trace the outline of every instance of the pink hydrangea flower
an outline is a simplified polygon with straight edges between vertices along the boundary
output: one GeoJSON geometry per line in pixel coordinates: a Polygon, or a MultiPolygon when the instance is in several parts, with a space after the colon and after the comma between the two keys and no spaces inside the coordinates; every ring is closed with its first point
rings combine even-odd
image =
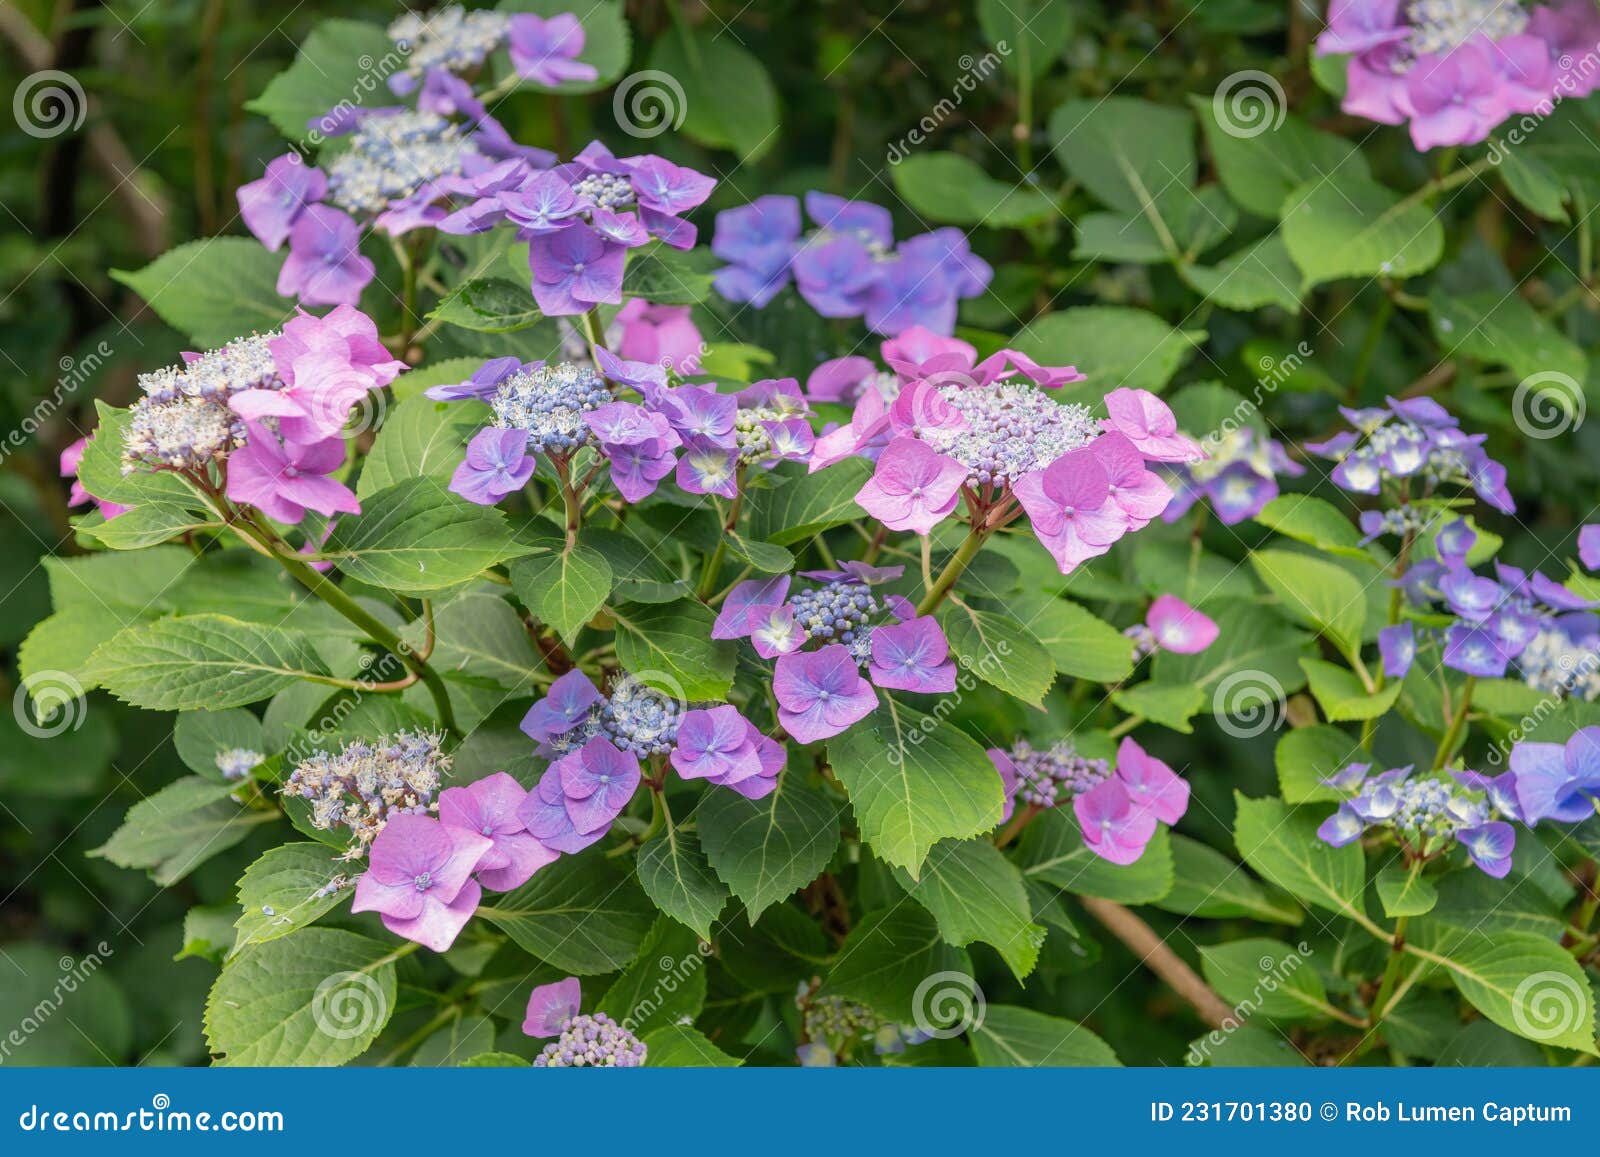
{"type": "Polygon", "coordinates": [[[1162,649],[1179,654],[1194,654],[1205,650],[1218,638],[1219,628],[1215,621],[1174,595],[1162,594],[1153,601],[1147,613],[1146,622],[1157,645],[1162,649]]]}
{"type": "Polygon", "coordinates": [[[966,479],[967,470],[960,462],[932,450],[921,440],[899,437],[890,443],[878,460],[874,474],[856,495],[856,503],[891,529],[926,534],[958,505],[961,488],[966,479]]]}
{"type": "Polygon", "coordinates": [[[545,1038],[558,1036],[568,1020],[577,1015],[581,1006],[581,985],[577,977],[568,977],[563,980],[535,987],[530,994],[522,1030],[528,1037],[545,1038]]]}
{"type": "Polygon", "coordinates": [[[1116,776],[1126,790],[1135,808],[1149,811],[1159,822],[1169,825],[1175,824],[1186,812],[1190,795],[1190,786],[1163,761],[1149,754],[1130,737],[1125,737],[1118,748],[1116,776]]]}
{"type": "Polygon", "coordinates": [[[1109,476],[1091,449],[1084,448],[1062,456],[1044,470],[1023,477],[1014,489],[1040,540],[1065,573],[1089,558],[1105,553],[1128,528],[1128,515],[1111,498],[1109,476]]]}
{"type": "Polygon", "coordinates": [[[680,374],[698,373],[698,361],[703,345],[703,339],[691,316],[691,307],[652,304],[641,298],[630,298],[615,317],[622,333],[617,352],[625,359],[671,367],[680,374]]]}
{"type": "Polygon", "coordinates": [[[1178,432],[1176,420],[1170,408],[1158,397],[1146,390],[1122,387],[1106,395],[1105,402],[1109,415],[1104,424],[1106,428],[1123,434],[1142,456],[1155,461],[1181,463],[1198,461],[1206,457],[1199,444],[1178,432]]]}
{"type": "Polygon", "coordinates": [[[1139,860],[1155,832],[1158,821],[1154,811],[1136,805],[1124,784],[1113,778],[1105,780],[1074,798],[1073,805],[1085,843],[1093,853],[1114,864],[1127,865],[1139,860]]]}
{"type": "Polygon", "coordinates": [[[494,846],[492,840],[480,834],[448,826],[428,816],[403,814],[390,818],[369,849],[369,868],[357,881],[351,912],[378,911],[388,930],[439,952],[447,950],[475,911],[482,895],[479,884],[470,877],[482,857],[494,846]]]}
{"type": "Polygon", "coordinates": [[[508,891],[522,885],[539,869],[555,861],[559,854],[548,849],[529,833],[517,812],[529,793],[509,774],[500,771],[464,787],[450,787],[439,793],[438,819],[447,826],[477,833],[490,839],[493,845],[479,860],[475,873],[480,884],[494,891],[508,891]]]}
{"type": "Polygon", "coordinates": [[[260,423],[247,423],[247,445],[235,450],[228,460],[227,497],[234,502],[251,505],[275,521],[287,524],[299,523],[308,509],[330,516],[337,513],[361,513],[355,494],[347,487],[327,476],[344,465],[347,450],[343,439],[331,438],[306,445],[283,441],[260,423]]]}

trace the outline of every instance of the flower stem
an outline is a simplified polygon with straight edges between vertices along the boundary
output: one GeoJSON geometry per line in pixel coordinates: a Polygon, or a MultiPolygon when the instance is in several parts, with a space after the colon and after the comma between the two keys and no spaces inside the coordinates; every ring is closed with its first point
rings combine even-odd
{"type": "Polygon", "coordinates": [[[938,608],[949,594],[954,585],[981,549],[987,537],[987,532],[979,529],[973,529],[928,589],[916,609],[916,614],[920,617],[931,613],[938,608]]]}
{"type": "Polygon", "coordinates": [[[607,348],[604,335],[604,326],[600,318],[598,306],[593,306],[581,316],[581,325],[586,339],[590,347],[591,357],[598,368],[598,351],[607,348]]]}
{"type": "Polygon", "coordinates": [[[1477,680],[1475,676],[1468,675],[1465,681],[1460,700],[1453,717],[1435,753],[1432,770],[1437,771],[1443,768],[1460,741],[1463,733],[1477,680]]]}

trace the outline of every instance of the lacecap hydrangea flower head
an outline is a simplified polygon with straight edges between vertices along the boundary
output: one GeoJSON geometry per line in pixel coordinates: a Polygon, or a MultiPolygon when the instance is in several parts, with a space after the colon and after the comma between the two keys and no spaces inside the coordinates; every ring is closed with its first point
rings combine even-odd
{"type": "Polygon", "coordinates": [[[407,368],[388,354],[371,319],[347,305],[320,317],[300,313],[279,332],[241,338],[214,350],[186,356],[184,363],[138,376],[143,396],[133,405],[123,436],[123,471],[172,470],[205,488],[224,487],[230,500],[253,506],[274,520],[294,525],[311,509],[325,515],[360,512],[354,493],[330,476],[344,465],[346,453],[343,431],[355,406],[407,368]]]}
{"type": "Polygon", "coordinates": [[[561,981],[536,987],[531,991],[522,1030],[526,1035],[536,1038],[554,1038],[532,1062],[535,1067],[641,1067],[646,1061],[648,1048],[633,1032],[604,1013],[581,1014],[581,984],[575,976],[561,981]]]}
{"type": "Polygon", "coordinates": [[[1481,778],[1474,773],[1415,776],[1410,765],[1370,775],[1370,764],[1352,763],[1322,782],[1351,796],[1318,828],[1318,836],[1336,848],[1353,842],[1371,830],[1390,835],[1405,854],[1408,863],[1424,862],[1442,855],[1459,843],[1476,866],[1489,875],[1501,879],[1509,873],[1516,834],[1511,824],[1500,818],[1493,794],[1482,790],[1481,778]]]}
{"type": "Polygon", "coordinates": [[[1600,16],[1591,0],[1557,0],[1552,4],[1529,6],[1497,0],[1331,0],[1327,26],[1315,42],[1318,54],[1348,56],[1344,111],[1383,124],[1406,124],[1418,150],[1473,144],[1487,139],[1498,124],[1516,114],[1547,115],[1555,101],[1585,97],[1600,83],[1600,71],[1583,64],[1600,42],[1600,16]]]}
{"type": "Polygon", "coordinates": [[[1199,445],[1179,432],[1170,408],[1148,391],[1120,387],[1104,398],[1109,417],[1100,420],[1085,404],[1058,402],[1046,391],[1083,378],[1074,368],[1042,366],[1015,350],[1002,350],[978,362],[967,343],[920,334],[916,346],[895,359],[896,384],[888,389],[875,378],[858,391],[850,423],[819,438],[810,459],[814,471],[861,452],[875,455],[874,473],[857,495],[858,504],[890,529],[925,535],[964,503],[971,528],[987,534],[1027,514],[1035,534],[1065,574],[1106,551],[1125,534],[1143,527],[1163,512],[1174,493],[1146,464],[1196,462],[1202,455],[1199,445]]]}

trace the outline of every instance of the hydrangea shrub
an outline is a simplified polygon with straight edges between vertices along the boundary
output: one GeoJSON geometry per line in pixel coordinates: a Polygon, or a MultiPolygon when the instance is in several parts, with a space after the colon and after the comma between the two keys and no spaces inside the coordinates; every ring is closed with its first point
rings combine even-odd
{"type": "Polygon", "coordinates": [[[134,806],[97,854],[166,888],[203,877],[249,840],[244,873],[191,914],[191,950],[215,963],[204,1034],[219,1064],[332,1064],[365,1060],[545,1066],[1115,1064],[1129,1027],[1100,1010],[1108,988],[1135,982],[1174,1033],[1168,1064],[1575,1062],[1594,1056],[1600,777],[1600,526],[1512,550],[1530,483],[1528,415],[1582,414],[1593,175],[1565,148],[1593,113],[1548,108],[1597,16],[1586,0],[1541,6],[1337,1],[1313,50],[1345,113],[1410,129],[1402,160],[1375,171],[1347,140],[1283,109],[1268,131],[1240,131],[1224,101],[1062,100],[1048,116],[1052,172],[1002,196],[968,157],[929,149],[895,166],[896,209],[821,191],[748,195],[666,135],[645,151],[524,145],[494,112],[514,92],[549,100],[615,81],[619,14],[445,9],[380,28],[335,21],[256,103],[295,144],[236,190],[245,238],[197,241],[124,278],[194,346],[178,363],[145,367],[130,406],[99,405],[94,430],[62,458],[87,554],[61,560],[54,609],[21,647],[22,675],[53,671],[168,721],[186,774],[134,806]],[[1443,198],[1479,179],[1550,229],[1581,216],[1579,275],[1538,305],[1443,198]],[[1072,229],[1071,261],[1136,287],[1049,309],[1035,301],[1062,259],[1050,232],[1072,229]],[[355,74],[328,42],[405,53],[378,100],[319,105],[355,74]],[[1451,157],[1432,178],[1415,150],[1477,145],[1517,114],[1549,118],[1524,154],[1451,157]],[[780,358],[751,337],[762,315],[822,337],[780,358]]]}

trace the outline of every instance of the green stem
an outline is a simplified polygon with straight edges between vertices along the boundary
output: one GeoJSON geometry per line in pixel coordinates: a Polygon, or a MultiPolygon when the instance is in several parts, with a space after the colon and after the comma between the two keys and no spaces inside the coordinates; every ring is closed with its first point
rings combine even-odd
{"type": "Polygon", "coordinates": [[[581,316],[581,324],[585,337],[589,345],[593,361],[598,366],[598,351],[607,348],[604,337],[604,326],[599,314],[599,306],[592,307],[581,316]]]}
{"type": "Polygon", "coordinates": [[[1107,738],[1112,740],[1119,739],[1135,730],[1144,720],[1141,716],[1133,715],[1126,718],[1107,731],[1107,738]]]}
{"type": "Polygon", "coordinates": [[[1380,298],[1377,309],[1371,319],[1347,387],[1347,395],[1352,405],[1358,404],[1364,384],[1372,365],[1384,332],[1395,308],[1394,300],[1387,294],[1380,298]]]}
{"type": "Polygon", "coordinates": [[[1476,684],[1476,677],[1469,675],[1465,681],[1459,703],[1449,725],[1435,753],[1432,770],[1437,771],[1443,768],[1462,737],[1476,684]]]}
{"type": "Polygon", "coordinates": [[[234,530],[248,540],[253,540],[262,552],[275,559],[285,571],[313,594],[396,656],[427,688],[434,702],[440,725],[452,736],[460,739],[461,733],[455,719],[447,688],[438,673],[390,628],[358,604],[335,583],[307,564],[273,548],[272,542],[249,531],[239,522],[234,522],[234,530]]]}
{"type": "Polygon", "coordinates": [[[737,480],[738,488],[726,514],[722,519],[722,527],[725,533],[721,536],[708,561],[697,590],[698,597],[703,601],[708,601],[717,588],[717,580],[727,553],[727,534],[735,531],[741,511],[744,494],[742,469],[737,480]]]}
{"type": "Polygon", "coordinates": [[[577,492],[573,485],[570,474],[570,462],[561,458],[551,458],[552,464],[557,475],[565,514],[566,543],[568,551],[575,545],[578,533],[582,523],[582,505],[577,492]]]}
{"type": "Polygon", "coordinates": [[[987,531],[973,529],[928,589],[915,610],[918,617],[930,614],[939,607],[949,594],[954,585],[981,549],[987,537],[987,531]]]}

